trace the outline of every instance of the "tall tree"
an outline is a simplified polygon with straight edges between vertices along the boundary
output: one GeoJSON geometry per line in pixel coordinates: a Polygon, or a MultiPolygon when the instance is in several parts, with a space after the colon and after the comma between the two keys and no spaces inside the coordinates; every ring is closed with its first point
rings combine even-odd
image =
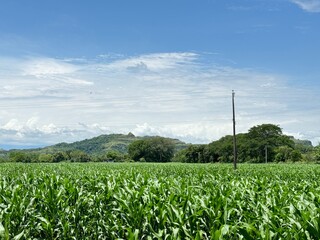
{"type": "Polygon", "coordinates": [[[151,137],[153,138],[149,138],[141,140],[135,141],[129,145],[128,150],[128,152],[131,158],[135,161],[139,161],[143,159],[148,162],[170,162],[174,154],[175,144],[169,139],[161,137],[151,137]]]}
{"type": "Polygon", "coordinates": [[[140,159],[144,158],[147,153],[148,149],[148,145],[146,141],[147,140],[137,140],[133,142],[128,146],[128,153],[131,158],[135,161],[140,161],[140,159]]]}
{"type": "Polygon", "coordinates": [[[273,161],[275,157],[276,152],[275,151],[276,148],[282,146],[287,146],[294,149],[294,142],[289,136],[283,135],[281,128],[279,126],[272,124],[263,124],[261,125],[255,126],[250,129],[249,130],[247,135],[249,147],[249,151],[248,155],[252,158],[253,161],[258,162],[264,162],[267,154],[268,161],[273,161]]]}

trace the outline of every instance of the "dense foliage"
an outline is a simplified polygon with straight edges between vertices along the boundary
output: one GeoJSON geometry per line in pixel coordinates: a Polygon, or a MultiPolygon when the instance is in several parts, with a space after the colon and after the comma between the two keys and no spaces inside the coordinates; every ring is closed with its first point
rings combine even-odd
{"type": "Polygon", "coordinates": [[[62,151],[79,150],[87,153],[88,154],[95,154],[103,152],[113,151],[117,151],[121,153],[127,153],[127,147],[129,144],[137,139],[131,132],[127,135],[120,134],[100,135],[100,136],[72,143],[62,143],[46,148],[47,151],[51,151],[55,152],[58,151],[62,151]]]}
{"type": "Polygon", "coordinates": [[[173,141],[171,139],[160,137],[153,137],[151,138],[150,138],[138,140],[130,144],[128,150],[129,156],[135,161],[158,162],[170,162],[174,154],[175,149],[175,145],[173,141]]]}
{"type": "MultiPolygon", "coordinates": [[[[313,151],[313,147],[306,142],[299,141],[295,142],[293,138],[283,134],[280,127],[272,124],[264,124],[256,126],[249,129],[248,133],[242,134],[237,134],[238,162],[260,163],[265,162],[294,162],[303,160],[303,154],[307,154],[313,151]]],[[[226,136],[207,145],[192,145],[185,149],[175,156],[175,161],[197,163],[220,162],[233,162],[233,136],[226,136]]]]}
{"type": "Polygon", "coordinates": [[[176,139],[157,137],[136,137],[131,133],[127,134],[129,135],[117,134],[103,135],[90,139],[68,144],[66,143],[62,143],[48,147],[38,149],[22,150],[14,150],[6,151],[0,150],[0,162],[22,162],[26,163],[31,162],[109,162],[139,161],[143,158],[145,161],[166,162],[170,161],[174,153],[187,147],[187,144],[176,139]],[[132,158],[128,155],[128,149],[130,144],[140,141],[147,143],[148,147],[147,146],[148,153],[143,154],[146,155],[138,159],[132,158]]]}
{"type": "Polygon", "coordinates": [[[320,188],[318,182],[320,171],[320,165],[285,164],[269,165],[254,165],[246,164],[240,165],[238,171],[233,171],[231,165],[213,164],[143,164],[139,163],[125,164],[92,163],[76,164],[31,164],[7,163],[0,166],[0,239],[7,239],[210,239],[317,239],[320,235],[320,188]]]}

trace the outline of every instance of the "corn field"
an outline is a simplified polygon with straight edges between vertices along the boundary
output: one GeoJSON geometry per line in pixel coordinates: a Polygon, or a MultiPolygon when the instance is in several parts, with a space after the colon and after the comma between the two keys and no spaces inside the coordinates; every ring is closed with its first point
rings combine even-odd
{"type": "Polygon", "coordinates": [[[233,171],[232,165],[216,164],[150,164],[144,163],[118,164],[102,163],[72,164],[68,163],[58,164],[22,164],[6,163],[0,165],[0,239],[180,239],[320,239],[320,166],[297,164],[252,165],[248,164],[240,165],[238,171],[233,171]]]}

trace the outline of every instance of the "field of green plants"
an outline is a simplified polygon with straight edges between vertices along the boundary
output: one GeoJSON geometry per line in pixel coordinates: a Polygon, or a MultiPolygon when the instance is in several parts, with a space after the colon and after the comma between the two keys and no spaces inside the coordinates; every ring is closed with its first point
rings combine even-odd
{"type": "Polygon", "coordinates": [[[222,164],[162,164],[134,163],[128,164],[96,163],[26,164],[0,163],[0,239],[320,239],[320,165],[292,164],[254,165],[246,164],[240,165],[238,171],[233,171],[232,165],[222,164]]]}

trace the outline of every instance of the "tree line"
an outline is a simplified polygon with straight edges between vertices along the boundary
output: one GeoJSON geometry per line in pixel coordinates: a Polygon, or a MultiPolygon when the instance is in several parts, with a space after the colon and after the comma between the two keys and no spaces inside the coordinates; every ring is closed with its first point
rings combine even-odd
{"type": "Polygon", "coordinates": [[[36,162],[54,163],[63,162],[170,162],[174,156],[176,145],[171,139],[160,137],[151,137],[145,139],[137,140],[129,144],[127,153],[121,153],[120,151],[112,150],[106,152],[102,152],[98,154],[89,154],[81,150],[70,150],[51,152],[41,152],[24,150],[10,151],[7,157],[2,156],[2,161],[19,162],[29,163],[36,162]]]}
{"type": "Polygon", "coordinates": [[[0,158],[0,162],[12,162],[35,163],[47,163],[70,162],[127,162],[132,161],[128,154],[124,154],[117,151],[112,150],[105,153],[98,154],[92,155],[80,150],[70,150],[53,152],[45,153],[33,151],[15,150],[6,155],[4,153],[0,158]]]}
{"type": "MultiPolygon", "coordinates": [[[[279,126],[272,124],[261,124],[253,127],[249,129],[248,133],[237,134],[237,144],[238,162],[243,163],[285,162],[296,162],[301,161],[316,162],[320,161],[320,146],[315,147],[308,141],[298,141],[291,137],[284,134],[279,126]]],[[[157,139],[141,140],[132,143],[129,147],[129,156],[135,161],[160,162],[170,162],[168,161],[191,163],[228,163],[233,161],[233,136],[228,135],[208,144],[203,144],[199,145],[191,144],[186,148],[176,152],[174,151],[174,147],[170,140],[162,138],[157,139]]]]}
{"type": "MultiPolygon", "coordinates": [[[[96,154],[90,154],[80,150],[70,150],[54,152],[16,151],[11,151],[6,157],[0,156],[1,161],[24,162],[126,162],[167,162],[204,163],[227,163],[233,161],[233,137],[229,135],[208,144],[190,144],[181,150],[177,150],[175,143],[172,139],[161,137],[152,137],[136,140],[132,142],[128,145],[126,153],[113,150],[96,154]]],[[[249,129],[248,133],[237,134],[238,162],[243,163],[284,162],[295,162],[299,161],[316,162],[320,162],[320,146],[313,147],[309,141],[302,142],[298,142],[292,137],[283,134],[282,130],[279,126],[271,124],[261,124],[253,127],[249,129]]]]}
{"type": "MultiPolygon", "coordinates": [[[[263,125],[254,126],[246,133],[236,134],[237,146],[238,162],[243,163],[243,162],[252,163],[275,162],[294,162],[303,160],[303,149],[308,153],[311,149],[311,148],[300,146],[300,150],[296,145],[292,137],[284,135],[280,127],[272,124],[261,124],[263,125]]],[[[233,136],[226,136],[209,144],[201,145],[191,145],[177,154],[174,159],[175,161],[196,163],[220,162],[224,163],[233,162],[233,136]]]]}

